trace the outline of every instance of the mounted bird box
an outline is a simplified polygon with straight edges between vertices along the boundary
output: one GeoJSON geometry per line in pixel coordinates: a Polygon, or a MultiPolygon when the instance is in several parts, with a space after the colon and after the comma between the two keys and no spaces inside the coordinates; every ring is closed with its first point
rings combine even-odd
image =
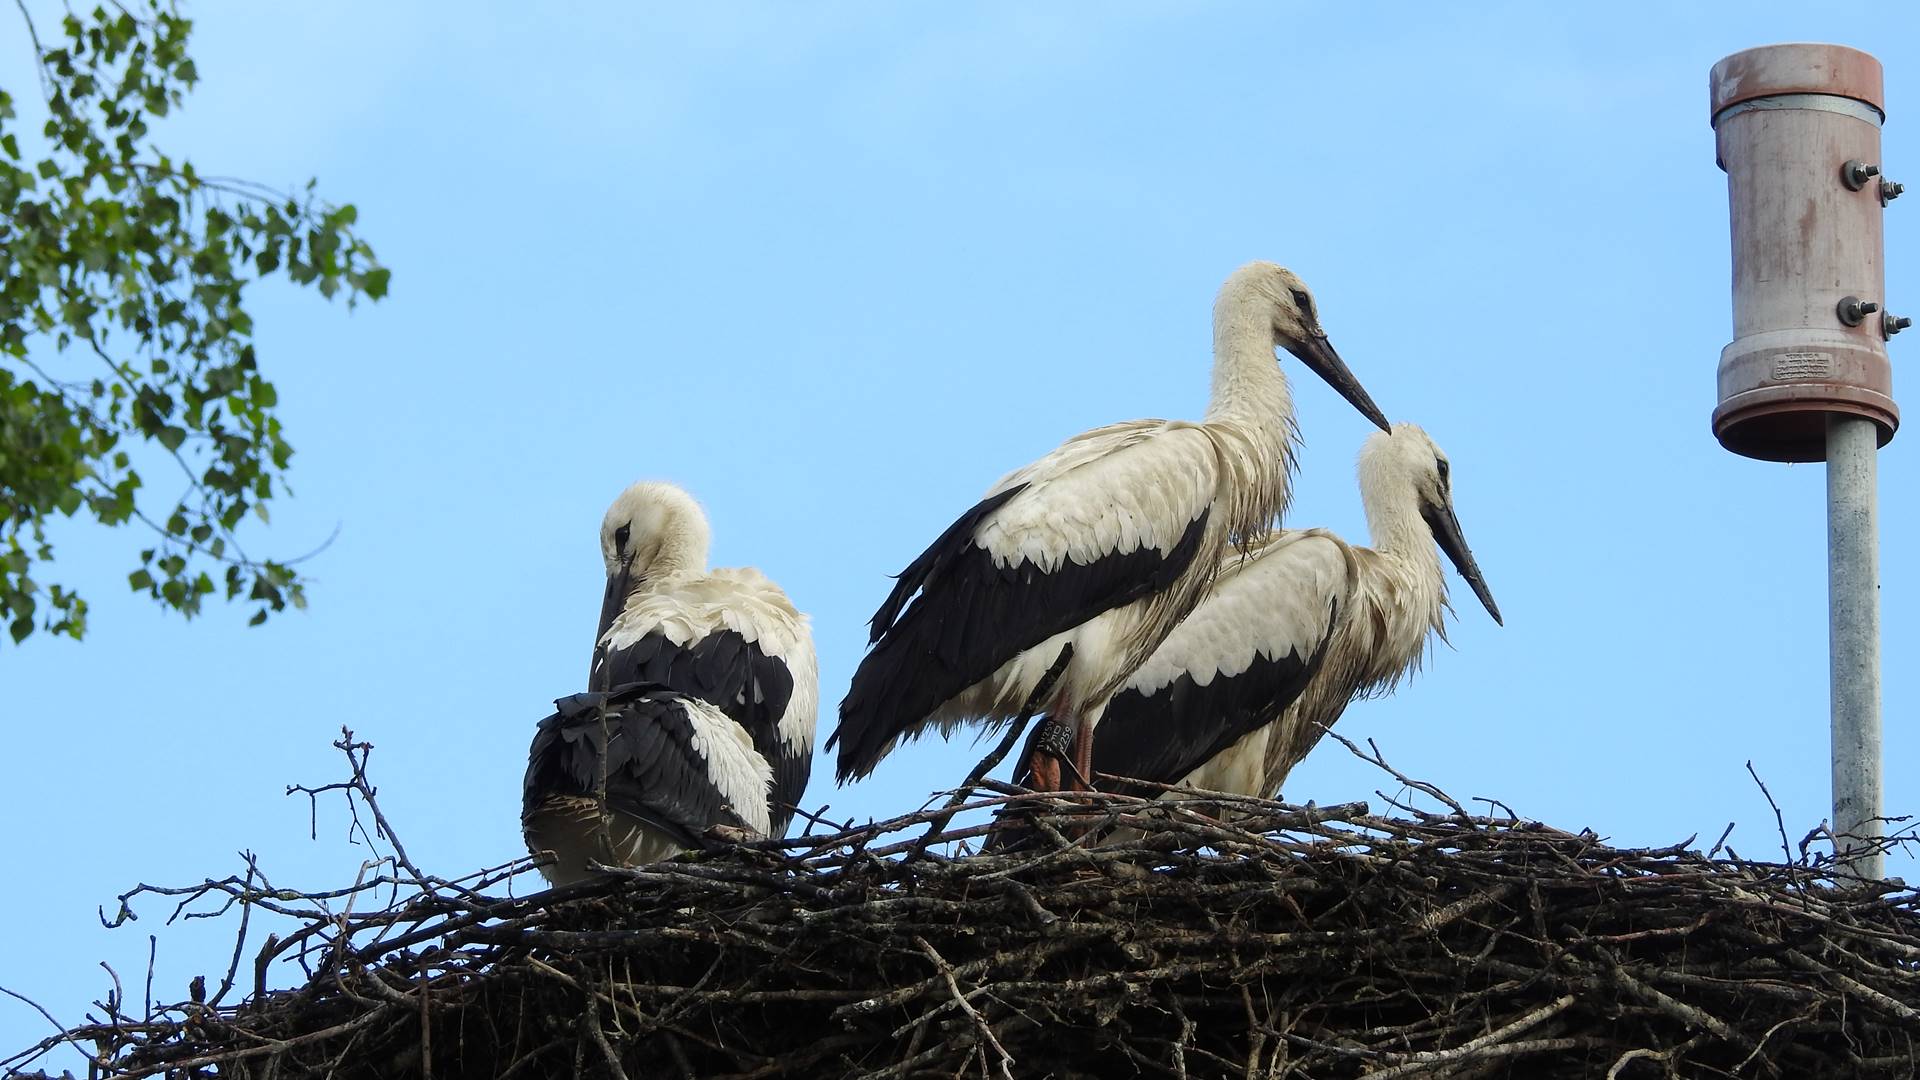
{"type": "Polygon", "coordinates": [[[1879,174],[1884,105],[1882,67],[1874,57],[1852,48],[1822,44],[1783,44],[1746,50],[1724,58],[1710,70],[1711,98],[1718,162],[1727,174],[1731,219],[1734,340],[1722,350],[1718,371],[1718,405],[1711,416],[1714,434],[1726,449],[1743,456],[1772,461],[1825,461],[1828,415],[1854,415],[1874,421],[1880,446],[1889,442],[1899,424],[1885,342],[1907,324],[1885,310],[1882,214],[1901,187],[1879,174]]]}

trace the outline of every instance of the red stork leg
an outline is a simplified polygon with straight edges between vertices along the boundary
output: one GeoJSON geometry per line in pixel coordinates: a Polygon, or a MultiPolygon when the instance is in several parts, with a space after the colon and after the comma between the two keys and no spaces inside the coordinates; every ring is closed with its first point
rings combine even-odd
{"type": "Polygon", "coordinates": [[[1048,792],[1061,790],[1061,777],[1060,760],[1053,753],[1041,748],[1035,748],[1029,760],[1029,768],[1031,776],[1031,787],[1033,791],[1048,792]]]}
{"type": "Polygon", "coordinates": [[[1062,767],[1072,752],[1078,736],[1077,717],[1063,695],[1054,701],[1032,743],[1029,764],[1032,790],[1047,792],[1070,790],[1070,780],[1063,780],[1062,767]]]}
{"type": "Polygon", "coordinates": [[[1075,774],[1071,781],[1074,785],[1070,790],[1081,791],[1093,791],[1093,769],[1092,764],[1093,726],[1082,722],[1076,728],[1072,745],[1072,758],[1075,774]]]}

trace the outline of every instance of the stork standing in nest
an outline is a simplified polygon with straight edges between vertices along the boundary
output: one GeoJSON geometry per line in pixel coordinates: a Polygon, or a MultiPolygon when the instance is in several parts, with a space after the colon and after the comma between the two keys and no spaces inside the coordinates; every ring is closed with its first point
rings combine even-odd
{"type": "Polygon", "coordinates": [[[902,738],[979,723],[1000,724],[1015,720],[1031,702],[1043,703],[1061,736],[1033,751],[1029,763],[1039,788],[1061,789],[1063,757],[1077,786],[1091,775],[1094,723],[1111,695],[1197,602],[1230,545],[1260,541],[1287,503],[1295,413],[1287,379],[1275,361],[1276,345],[1294,355],[1384,430],[1388,423],[1327,340],[1308,290],[1291,271],[1258,261],[1238,269],[1222,286],[1215,305],[1212,399],[1202,422],[1147,420],[1110,425],[1075,437],[1035,463],[1007,475],[908,566],[871,622],[870,650],[857,669],[829,746],[838,745],[837,776],[842,783],[869,774],[902,738]]]}
{"type": "Polygon", "coordinates": [[[1418,666],[1434,634],[1444,640],[1448,593],[1438,554],[1443,551],[1497,624],[1502,617],[1460,528],[1454,508],[1448,459],[1419,426],[1397,423],[1389,434],[1370,435],[1358,458],[1358,479],[1373,546],[1357,547],[1324,530],[1283,530],[1254,546],[1245,558],[1230,552],[1205,598],[1116,693],[1102,718],[1092,766],[1100,773],[1202,789],[1271,797],[1352,700],[1389,691],[1418,666]]]}
{"type": "Polygon", "coordinates": [[[628,866],[654,861],[691,846],[716,825],[758,836],[782,835],[806,786],[811,767],[818,695],[816,658],[807,621],[780,588],[754,568],[707,569],[711,529],[697,501],[673,484],[641,482],[623,492],[606,513],[599,536],[607,577],[587,693],[560,700],[535,733],[523,795],[523,830],[530,850],[556,852],[556,861],[543,870],[555,885],[587,876],[589,862],[628,866]]]}

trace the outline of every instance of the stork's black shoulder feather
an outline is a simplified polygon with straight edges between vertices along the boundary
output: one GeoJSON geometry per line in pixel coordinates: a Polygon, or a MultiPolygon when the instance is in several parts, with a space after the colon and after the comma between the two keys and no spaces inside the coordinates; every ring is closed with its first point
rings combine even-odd
{"type": "Polygon", "coordinates": [[[715,706],[748,732],[755,747],[774,770],[770,812],[772,835],[782,835],[808,780],[812,762],[810,747],[791,749],[784,744],[778,726],[792,699],[795,679],[783,660],[768,655],[758,642],[750,642],[735,631],[721,629],[681,645],[659,632],[648,633],[626,647],[609,651],[595,671],[593,685],[597,688],[635,683],[654,684],[694,696],[715,706]]]}
{"type": "MultiPolygon", "coordinates": [[[[1297,698],[1322,667],[1338,621],[1340,602],[1332,600],[1327,633],[1308,656],[1294,649],[1282,656],[1256,655],[1247,670],[1233,675],[1217,674],[1203,687],[1187,672],[1150,695],[1128,688],[1113,697],[1094,732],[1093,765],[1096,772],[1164,784],[1176,783],[1245,736],[1278,719],[1297,698]]],[[[1151,798],[1158,790],[1121,784],[1109,789],[1151,798]]]]}
{"type": "Polygon", "coordinates": [[[909,568],[875,619],[882,632],[856,671],[828,747],[838,744],[837,774],[841,781],[869,772],[896,739],[964,689],[985,678],[1021,652],[1109,610],[1169,587],[1191,565],[1205,534],[1209,510],[1192,520],[1176,543],[1164,553],[1148,546],[1102,556],[1084,565],[1068,559],[1045,573],[1029,560],[1003,567],[971,538],[974,526],[1018,488],[973,507],[909,568]],[[916,587],[920,595],[895,619],[893,615],[916,587]]]}
{"type": "Polygon", "coordinates": [[[794,688],[793,676],[782,660],[769,656],[758,642],[748,642],[738,631],[720,629],[680,645],[658,631],[646,634],[630,645],[610,652],[596,683],[611,687],[634,683],[650,683],[692,695],[713,704],[750,730],[761,717],[774,721],[788,708],[794,688]]]}
{"type": "Polygon", "coordinates": [[[696,846],[705,830],[718,823],[743,828],[745,824],[727,803],[709,775],[704,757],[693,746],[693,726],[685,696],[661,687],[636,683],[610,692],[586,692],[555,701],[556,711],[538,723],[523,786],[523,814],[530,814],[549,796],[603,797],[608,810],[631,816],[663,832],[683,846],[696,846]]]}

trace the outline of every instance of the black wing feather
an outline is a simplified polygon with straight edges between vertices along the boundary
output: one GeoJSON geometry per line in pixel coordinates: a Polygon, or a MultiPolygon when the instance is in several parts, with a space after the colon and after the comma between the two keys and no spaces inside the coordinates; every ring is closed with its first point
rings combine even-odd
{"type": "Polygon", "coordinates": [[[795,680],[783,661],[764,652],[758,642],[750,642],[733,630],[719,630],[685,644],[675,644],[660,632],[649,633],[628,646],[609,653],[595,676],[595,686],[620,686],[630,683],[646,683],[670,688],[713,704],[747,731],[756,749],[773,768],[769,810],[771,835],[782,836],[808,781],[812,762],[811,753],[788,751],[777,727],[791,700],[795,680]]]}
{"type": "MultiPolygon", "coordinates": [[[[1189,673],[1150,695],[1129,688],[1113,697],[1094,732],[1093,765],[1096,772],[1169,785],[1177,782],[1246,735],[1279,718],[1321,669],[1337,626],[1340,602],[1332,599],[1328,631],[1309,656],[1303,657],[1295,649],[1280,657],[1255,656],[1248,670],[1233,676],[1216,675],[1206,686],[1198,685],[1189,673]]],[[[1150,798],[1157,790],[1122,784],[1116,790],[1150,798]]]]}
{"type": "Polygon", "coordinates": [[[878,643],[893,625],[908,601],[930,581],[938,576],[971,545],[972,532],[983,519],[1030,485],[1020,484],[982,500],[952,523],[938,538],[897,576],[896,584],[870,621],[870,646],[878,643]]]}
{"type": "Polygon", "coordinates": [[[836,770],[840,781],[869,772],[897,738],[941,705],[1030,647],[1112,609],[1169,587],[1190,566],[1204,536],[1209,511],[1202,511],[1167,554],[1145,546],[1124,554],[1109,554],[1084,565],[1069,560],[1047,574],[1028,561],[1004,568],[972,540],[974,526],[1020,488],[991,497],[967,512],[909,567],[875,618],[876,642],[856,671],[828,747],[840,744],[836,770]],[[917,589],[920,597],[895,619],[901,605],[917,589]]]}
{"type": "Polygon", "coordinates": [[[531,814],[547,797],[557,795],[598,797],[603,779],[607,808],[637,818],[687,847],[697,846],[701,835],[712,825],[746,826],[714,786],[704,759],[692,747],[692,724],[682,695],[656,686],[630,685],[615,691],[578,694],[555,701],[556,712],[540,721],[533,740],[523,787],[523,814],[531,814]]]}

